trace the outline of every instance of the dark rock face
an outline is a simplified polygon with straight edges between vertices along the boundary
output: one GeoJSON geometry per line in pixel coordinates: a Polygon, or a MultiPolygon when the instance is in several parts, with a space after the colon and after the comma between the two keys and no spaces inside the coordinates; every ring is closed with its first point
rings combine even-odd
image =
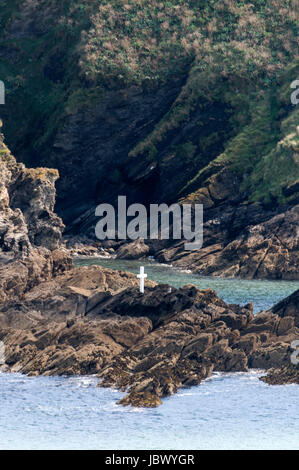
{"type": "Polygon", "coordinates": [[[278,208],[266,209],[259,203],[242,202],[238,193],[239,183],[231,172],[222,169],[219,173],[207,179],[203,188],[196,193],[193,199],[188,198],[183,202],[204,204],[204,241],[202,249],[186,252],[182,242],[176,243],[159,250],[154,254],[160,262],[169,262],[177,266],[186,267],[199,274],[229,277],[238,277],[250,279],[281,279],[292,280],[299,279],[298,267],[299,263],[299,205],[284,209],[278,208]]]}
{"type": "MultiPolygon", "coordinates": [[[[58,194],[57,209],[67,225],[72,222],[83,213],[100,202],[112,202],[120,195],[127,195],[132,202],[155,202],[152,198],[156,199],[155,192],[158,188],[158,169],[149,162],[143,168],[136,172],[136,159],[127,157],[131,149],[153,129],[156,124],[170,107],[180,92],[183,81],[179,79],[158,90],[150,90],[146,91],[141,87],[135,86],[127,89],[105,93],[105,95],[98,98],[98,105],[93,108],[65,117],[64,123],[57,133],[50,153],[42,162],[39,156],[35,157],[39,164],[46,164],[50,161],[59,171],[61,177],[58,183],[58,194]]],[[[31,163],[35,163],[33,155],[31,163]]]]}
{"type": "MultiPolygon", "coordinates": [[[[239,193],[240,179],[232,172],[225,168],[213,169],[217,173],[207,177],[203,182],[204,186],[195,193],[194,197],[187,197],[181,202],[193,204],[204,204],[203,246],[200,250],[184,251],[184,241],[179,242],[168,240],[150,240],[122,243],[120,247],[115,246],[117,257],[123,259],[139,259],[149,255],[154,256],[158,261],[189,269],[199,274],[228,277],[237,277],[249,279],[276,279],[295,280],[299,279],[298,267],[299,263],[299,205],[267,208],[260,203],[249,203],[243,200],[239,193]]],[[[85,230],[95,222],[93,209],[87,215],[78,221],[78,225],[85,230]]]]}
{"type": "Polygon", "coordinates": [[[272,312],[282,317],[282,319],[290,321],[291,316],[294,320],[296,326],[299,327],[299,292],[298,290],[288,297],[277,304],[272,308],[272,312]]]}
{"type": "Polygon", "coordinates": [[[265,377],[262,377],[261,380],[270,385],[281,385],[290,384],[294,383],[299,385],[299,367],[290,365],[289,366],[285,366],[278,369],[270,369],[265,377]]]}
{"type": "MultiPolygon", "coordinates": [[[[299,340],[298,322],[299,310],[299,290],[298,290],[277,304],[270,310],[270,314],[278,315],[280,319],[277,325],[277,335],[280,336],[288,335],[291,331],[297,331],[297,337],[293,340],[299,340]]],[[[277,356],[277,351],[275,352],[276,356],[272,362],[272,368],[268,371],[266,376],[260,379],[270,385],[280,385],[294,383],[299,384],[299,366],[291,363],[291,361],[281,357],[281,352],[282,354],[284,349],[280,348],[280,357],[277,356]]],[[[288,356],[290,356],[294,350],[291,345],[288,349],[288,356]]]]}

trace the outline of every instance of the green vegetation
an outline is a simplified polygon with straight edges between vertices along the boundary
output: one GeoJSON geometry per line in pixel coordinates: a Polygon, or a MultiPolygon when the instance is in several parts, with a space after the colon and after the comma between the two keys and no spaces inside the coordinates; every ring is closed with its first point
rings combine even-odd
{"type": "Polygon", "coordinates": [[[270,79],[292,59],[297,46],[296,1],[288,0],[282,4],[277,0],[258,0],[251,3],[228,0],[212,0],[200,2],[181,0],[164,1],[154,0],[103,0],[91,18],[92,25],[88,31],[83,31],[80,49],[80,66],[85,76],[92,81],[99,81],[111,87],[140,83],[144,81],[163,81],[184,69],[185,64],[192,62],[197,73],[207,71],[209,75],[217,73],[218,77],[242,77],[249,82],[265,74],[270,79]]]}
{"type": "Polygon", "coordinates": [[[167,113],[144,138],[128,153],[131,159],[154,161],[161,159],[160,148],[167,145],[168,135],[190,121],[196,109],[201,109],[203,117],[198,123],[201,144],[197,145],[187,138],[175,149],[170,149],[164,160],[172,153],[178,158],[192,160],[196,169],[194,177],[181,192],[192,192],[202,181],[204,176],[221,164],[230,165],[235,171],[246,175],[242,188],[250,200],[268,200],[275,198],[281,202],[285,201],[282,191],[283,186],[298,178],[298,111],[290,106],[290,83],[298,77],[298,0],[254,0],[250,2],[227,0],[173,0],[169,1],[149,0],[53,0],[39,0],[38,4],[32,0],[2,0],[0,11],[0,78],[6,83],[9,112],[5,117],[5,134],[9,143],[14,142],[15,153],[21,152],[25,159],[31,153],[46,155],[52,139],[65,118],[90,109],[109,91],[134,86],[143,87],[145,91],[157,89],[175,78],[185,81],[179,94],[167,113]],[[230,112],[222,118],[229,120],[229,132],[226,136],[214,130],[209,131],[209,122],[205,120],[206,111],[213,102],[230,112]],[[206,161],[211,148],[219,146],[220,141],[224,151],[206,161]]]}
{"type": "MultiPolygon", "coordinates": [[[[274,200],[280,203],[286,202],[286,198],[281,190],[290,183],[299,179],[299,147],[298,142],[299,136],[297,127],[299,123],[299,107],[291,106],[290,97],[292,77],[299,76],[299,64],[295,63],[286,70],[280,77],[279,81],[252,94],[248,106],[244,107],[248,121],[227,144],[224,152],[215,159],[206,167],[200,170],[182,191],[184,195],[200,186],[211,173],[224,165],[228,166],[237,173],[243,175],[244,179],[241,189],[248,194],[249,200],[254,201],[261,200],[267,202],[274,200]]],[[[237,119],[234,114],[233,120],[237,119]]]]}

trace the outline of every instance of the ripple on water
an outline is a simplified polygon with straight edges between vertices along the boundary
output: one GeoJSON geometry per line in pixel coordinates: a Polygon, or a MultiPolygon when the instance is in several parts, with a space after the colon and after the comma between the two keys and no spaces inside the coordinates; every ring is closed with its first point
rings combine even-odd
{"type": "Polygon", "coordinates": [[[279,386],[271,387],[258,380],[261,370],[248,373],[225,374],[217,373],[197,387],[181,390],[178,394],[163,400],[163,405],[156,409],[141,409],[121,406],[115,404],[124,394],[115,390],[97,388],[97,377],[74,377],[70,378],[56,377],[37,377],[29,378],[16,374],[0,374],[0,395],[1,403],[0,426],[0,448],[57,449],[187,449],[299,449],[299,424],[296,418],[299,401],[299,386],[279,386]]]}

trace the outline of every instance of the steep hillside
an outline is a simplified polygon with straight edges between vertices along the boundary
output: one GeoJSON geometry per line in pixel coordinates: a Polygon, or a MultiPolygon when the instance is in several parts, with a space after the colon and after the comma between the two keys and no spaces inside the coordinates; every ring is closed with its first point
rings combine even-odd
{"type": "Polygon", "coordinates": [[[6,106],[0,108],[7,141],[17,158],[31,166],[47,166],[59,169],[57,211],[71,231],[93,234],[94,208],[99,202],[114,202],[118,195],[127,195],[130,202],[145,203],[183,201],[204,203],[206,224],[204,261],[185,259],[180,246],[151,248],[160,259],[195,265],[198,272],[251,277],[295,277],[298,239],[296,228],[298,211],[291,209],[298,203],[299,159],[298,123],[299,107],[291,104],[291,84],[299,75],[298,46],[298,5],[296,1],[256,0],[250,3],[218,0],[200,2],[183,0],[163,1],[129,0],[90,0],[80,3],[76,0],[3,1],[0,8],[0,79],[6,83],[6,106]],[[288,233],[273,233],[271,219],[290,211],[288,233]],[[258,243],[252,237],[250,226],[262,233],[258,243]],[[272,253],[280,253],[284,260],[283,267],[272,253]],[[250,256],[248,252],[251,243],[259,245],[250,256]],[[281,235],[289,239],[287,248],[280,239],[281,235]],[[244,243],[248,245],[246,254],[239,252],[244,243]]]}
{"type": "Polygon", "coordinates": [[[199,189],[205,167],[215,160],[232,164],[239,173],[248,176],[241,188],[253,199],[283,198],[282,187],[298,177],[298,162],[288,157],[287,144],[277,149],[278,142],[287,140],[298,122],[289,100],[290,84],[298,75],[297,48],[298,19],[296,1],[256,1],[251,3],[224,1],[194,2],[178,0],[169,2],[118,0],[98,2],[91,0],[81,3],[71,0],[57,1],[2,1],[0,12],[0,76],[7,88],[7,105],[2,112],[7,140],[19,159],[37,166],[41,164],[57,167],[62,175],[58,190],[60,212],[68,222],[95,202],[113,198],[120,191],[145,202],[157,200],[169,201],[199,189]],[[277,166],[277,152],[284,163],[292,165],[289,172],[268,172],[273,162],[277,166]]]}

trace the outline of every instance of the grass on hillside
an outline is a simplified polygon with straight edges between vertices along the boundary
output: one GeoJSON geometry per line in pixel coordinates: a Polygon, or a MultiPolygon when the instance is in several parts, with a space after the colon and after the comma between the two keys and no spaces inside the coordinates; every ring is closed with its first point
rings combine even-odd
{"type": "Polygon", "coordinates": [[[222,137],[213,132],[202,139],[201,149],[197,148],[187,139],[176,151],[177,156],[192,158],[199,172],[184,190],[193,189],[218,162],[225,162],[246,176],[243,189],[253,201],[275,197],[282,201],[282,185],[298,175],[298,163],[293,154],[294,126],[298,125],[298,112],[289,108],[289,83],[297,77],[298,39],[298,0],[254,0],[250,2],[227,0],[172,0],[168,1],[150,0],[38,0],[2,0],[0,12],[0,44],[3,57],[0,62],[0,79],[5,81],[10,108],[15,113],[8,116],[5,131],[8,141],[16,141],[16,146],[24,151],[24,141],[29,142],[28,151],[47,154],[57,130],[67,116],[92,108],[105,91],[138,85],[152,90],[175,78],[186,79],[181,92],[167,113],[148,136],[130,151],[130,156],[140,159],[160,160],[159,148],[169,134],[190,120],[196,107],[216,102],[233,111],[230,121],[233,137],[227,136],[224,140],[224,151],[210,166],[202,168],[201,150],[210,147],[222,137]],[[286,75],[287,66],[291,72],[286,75]]]}

